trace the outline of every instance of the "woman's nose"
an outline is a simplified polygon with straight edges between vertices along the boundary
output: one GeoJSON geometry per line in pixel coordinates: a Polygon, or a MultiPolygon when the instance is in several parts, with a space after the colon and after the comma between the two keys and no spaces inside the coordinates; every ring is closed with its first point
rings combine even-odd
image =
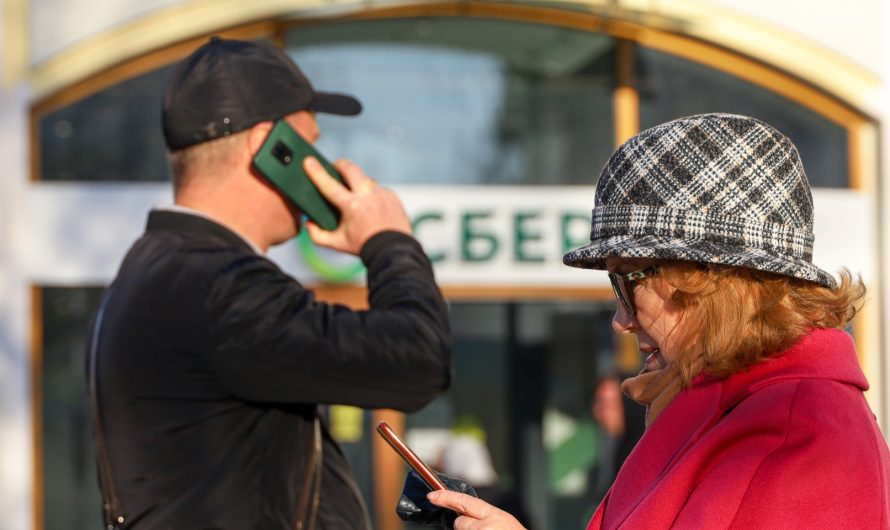
{"type": "Polygon", "coordinates": [[[612,320],[612,327],[615,332],[619,334],[632,333],[636,328],[636,321],[633,315],[632,315],[625,309],[623,304],[618,303],[615,313],[612,320]]]}

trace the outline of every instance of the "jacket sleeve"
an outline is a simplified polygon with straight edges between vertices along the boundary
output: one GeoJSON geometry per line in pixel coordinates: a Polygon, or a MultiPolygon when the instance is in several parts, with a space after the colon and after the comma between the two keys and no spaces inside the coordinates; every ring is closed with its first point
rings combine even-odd
{"type": "Polygon", "coordinates": [[[411,412],[420,408],[449,386],[451,375],[451,339],[446,305],[434,280],[432,268],[416,239],[392,231],[375,235],[361,250],[361,257],[368,270],[369,310],[360,311],[316,301],[313,293],[261,256],[239,256],[214,275],[204,304],[211,321],[211,363],[225,389],[245,400],[262,402],[347,404],[368,408],[392,408],[411,412]]]}

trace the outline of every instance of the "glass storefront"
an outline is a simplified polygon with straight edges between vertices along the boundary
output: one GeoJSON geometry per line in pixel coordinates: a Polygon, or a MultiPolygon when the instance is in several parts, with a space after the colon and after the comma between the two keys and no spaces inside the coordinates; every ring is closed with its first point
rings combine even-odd
{"type": "Polygon", "coordinates": [[[353,119],[320,117],[322,137],[317,145],[332,157],[345,156],[359,162],[369,174],[389,184],[592,184],[612,149],[612,101],[614,40],[609,36],[542,25],[491,20],[426,18],[355,22],[297,28],[286,34],[286,48],[318,88],[353,93],[363,101],[364,113],[353,119]]]}
{"type": "MultiPolygon", "coordinates": [[[[595,382],[602,376],[616,374],[617,343],[611,325],[614,302],[580,301],[494,302],[455,302],[451,307],[454,338],[455,376],[453,388],[423,410],[407,418],[407,436],[427,460],[438,464],[438,470],[462,477],[479,477],[480,495],[519,515],[528,528],[583,528],[598,500],[594,480],[599,461],[597,431],[590,405],[595,382]],[[468,455],[458,464],[443,457],[451,444],[465,444],[465,437],[475,437],[488,452],[495,475],[488,479],[485,463],[474,458],[470,449],[454,448],[468,455]]],[[[640,410],[627,410],[627,416],[638,418],[640,410]]],[[[637,437],[642,433],[628,428],[627,435],[637,437]]]]}
{"type": "MultiPolygon", "coordinates": [[[[614,147],[613,91],[616,85],[616,40],[609,35],[534,23],[455,17],[428,17],[351,21],[301,26],[284,33],[285,47],[319,88],[356,94],[364,104],[364,112],[354,119],[319,115],[323,135],[317,146],[331,158],[348,157],[360,163],[368,173],[389,184],[514,184],[525,185],[592,184],[614,147]]],[[[171,65],[127,79],[72,104],[38,117],[38,179],[54,181],[169,181],[160,123],[161,92],[171,65]]],[[[786,98],[728,74],[660,51],[635,45],[633,55],[633,87],[639,96],[639,129],[643,129],[680,116],[708,112],[731,112],[760,117],[785,133],[797,144],[813,187],[848,187],[850,182],[847,129],[786,98]]]]}
{"type": "Polygon", "coordinates": [[[90,319],[101,294],[101,288],[75,288],[48,287],[40,289],[41,364],[38,375],[39,389],[42,474],[42,498],[44,529],[92,529],[101,526],[101,497],[98,485],[89,419],[89,406],[85,375],[85,347],[90,319]]]}
{"type": "Polygon", "coordinates": [[[798,148],[809,180],[812,187],[848,188],[850,184],[847,131],[841,126],[779,95],[726,74],[671,55],[640,46],[636,55],[636,66],[640,99],[640,128],[645,129],[681,116],[712,112],[736,113],[762,119],[788,136],[798,148]]]}
{"type": "Polygon", "coordinates": [[[51,181],[170,181],[170,176],[161,126],[161,107],[163,87],[173,66],[169,66],[129,79],[41,117],[38,122],[39,162],[39,179],[51,181]]]}

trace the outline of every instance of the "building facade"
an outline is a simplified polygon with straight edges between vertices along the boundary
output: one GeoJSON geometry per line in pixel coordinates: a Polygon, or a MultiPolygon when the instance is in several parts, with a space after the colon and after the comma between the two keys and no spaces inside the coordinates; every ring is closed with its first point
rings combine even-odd
{"type": "MultiPolygon", "coordinates": [[[[404,476],[400,462],[372,437],[374,421],[384,418],[397,425],[424,457],[434,463],[455,426],[484,436],[501,489],[518,502],[533,528],[582,528],[593,506],[591,479],[597,457],[588,403],[594,382],[606,373],[635,371],[640,361],[635,345],[612,335],[609,323],[615,303],[604,274],[562,267],[561,253],[586,241],[597,175],[614,147],[636,132],[678,116],[719,111],[758,116],[787,134],[799,147],[813,190],[816,212],[815,262],[831,272],[845,266],[862,276],[870,290],[869,303],[851,329],[872,387],[867,396],[885,432],[890,426],[888,276],[888,138],[881,131],[890,118],[890,10],[879,0],[857,0],[851,5],[731,0],[508,2],[253,1],[7,0],[2,16],[0,122],[0,529],[88,528],[98,524],[99,509],[83,379],[84,340],[91,311],[130,243],[140,234],[148,208],[172,201],[160,127],[160,91],[172,65],[212,35],[273,41],[294,57],[318,88],[354,93],[367,109],[357,118],[320,117],[320,150],[332,158],[348,157],[401,195],[452,307],[457,375],[453,389],[419,413],[404,417],[389,412],[330,407],[329,425],[350,456],[379,529],[400,528],[392,512],[404,476]]],[[[359,307],[365,303],[360,263],[314,248],[304,236],[273,250],[269,256],[326,299],[359,307]]]]}

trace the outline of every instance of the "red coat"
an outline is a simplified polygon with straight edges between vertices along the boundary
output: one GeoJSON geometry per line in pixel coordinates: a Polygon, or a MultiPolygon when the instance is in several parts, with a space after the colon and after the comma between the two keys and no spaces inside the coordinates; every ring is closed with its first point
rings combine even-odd
{"type": "Polygon", "coordinates": [[[589,523],[588,529],[774,529],[890,529],[890,453],[862,392],[868,388],[849,335],[839,330],[818,328],[780,356],[722,380],[701,374],[690,387],[682,391],[654,422],[624,464],[611,488],[589,523]]]}

